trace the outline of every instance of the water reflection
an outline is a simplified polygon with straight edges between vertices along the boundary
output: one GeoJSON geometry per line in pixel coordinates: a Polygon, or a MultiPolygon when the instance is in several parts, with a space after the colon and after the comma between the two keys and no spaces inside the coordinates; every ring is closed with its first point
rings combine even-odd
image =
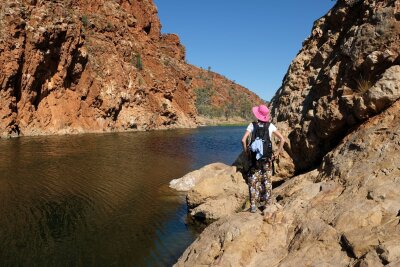
{"type": "Polygon", "coordinates": [[[0,258],[3,266],[170,266],[195,237],[196,232],[185,224],[186,208],[183,195],[168,189],[169,181],[205,164],[216,161],[231,163],[240,149],[239,140],[243,129],[238,127],[192,129],[143,133],[128,133],[97,135],[34,137],[0,141],[0,258]]]}

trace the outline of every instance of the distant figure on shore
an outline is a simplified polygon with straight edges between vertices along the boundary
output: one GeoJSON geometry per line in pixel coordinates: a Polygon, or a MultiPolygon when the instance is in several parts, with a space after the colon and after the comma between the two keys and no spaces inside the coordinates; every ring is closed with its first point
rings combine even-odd
{"type": "Polygon", "coordinates": [[[276,126],[270,123],[270,111],[265,105],[262,105],[251,108],[253,113],[258,120],[249,124],[242,139],[243,150],[251,162],[251,166],[247,176],[247,180],[249,187],[251,208],[250,211],[254,213],[257,209],[257,205],[263,206],[269,203],[272,191],[271,177],[274,173],[273,161],[282,151],[285,140],[281,133],[277,130],[276,126]],[[274,152],[272,148],[272,136],[274,135],[280,139],[279,148],[274,152]]]}

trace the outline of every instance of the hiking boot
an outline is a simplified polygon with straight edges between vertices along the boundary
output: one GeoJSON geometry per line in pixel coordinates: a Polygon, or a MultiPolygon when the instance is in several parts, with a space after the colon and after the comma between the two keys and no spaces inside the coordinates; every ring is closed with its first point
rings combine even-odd
{"type": "Polygon", "coordinates": [[[256,206],[251,206],[250,211],[252,213],[256,213],[257,209],[256,206]]]}

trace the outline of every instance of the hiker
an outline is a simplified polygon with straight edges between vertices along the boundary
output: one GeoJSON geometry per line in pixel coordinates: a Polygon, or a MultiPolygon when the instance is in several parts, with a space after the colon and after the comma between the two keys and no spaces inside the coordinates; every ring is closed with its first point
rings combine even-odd
{"type": "Polygon", "coordinates": [[[274,171],[273,160],[282,152],[284,143],[284,138],[281,133],[277,130],[276,126],[270,123],[270,110],[264,105],[260,105],[252,108],[252,112],[257,119],[257,121],[249,124],[242,139],[243,150],[251,161],[251,166],[247,176],[250,194],[250,201],[251,205],[250,210],[253,214],[257,209],[257,201],[260,206],[261,202],[270,203],[270,199],[272,191],[271,177],[274,171]],[[279,147],[274,153],[272,149],[272,136],[280,138],[279,147]],[[249,136],[251,136],[251,141],[248,143],[249,136]]]}

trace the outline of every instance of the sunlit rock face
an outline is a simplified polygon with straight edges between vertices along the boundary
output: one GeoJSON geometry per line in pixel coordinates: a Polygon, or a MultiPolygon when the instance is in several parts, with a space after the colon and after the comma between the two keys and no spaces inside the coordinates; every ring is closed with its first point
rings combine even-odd
{"type": "Polygon", "coordinates": [[[280,168],[287,168],[279,173],[285,182],[272,190],[273,203],[264,210],[254,214],[244,211],[224,217],[210,225],[182,255],[175,266],[400,266],[400,140],[400,76],[399,61],[400,1],[343,1],[338,2],[327,15],[316,21],[310,37],[304,42],[304,46],[292,63],[281,87],[272,101],[273,121],[289,140],[284,157],[279,160],[280,168]]]}
{"type": "Polygon", "coordinates": [[[198,124],[198,114],[195,106],[196,88],[211,87],[214,93],[211,98],[211,105],[218,107],[225,106],[232,101],[232,92],[258,104],[261,100],[253,93],[218,74],[185,63],[185,49],[176,34],[160,34],[161,25],[157,13],[157,9],[152,1],[76,0],[30,1],[5,0],[0,3],[0,133],[2,137],[24,135],[59,134],[90,132],[120,131],[194,127],[198,124]]]}
{"type": "Polygon", "coordinates": [[[227,165],[222,163],[214,163],[205,166],[202,168],[189,173],[181,178],[170,181],[170,187],[179,191],[187,191],[187,201],[190,215],[193,219],[201,222],[207,224],[224,217],[235,213],[244,206],[248,197],[248,188],[241,173],[237,171],[236,167],[227,165]]]}
{"type": "Polygon", "coordinates": [[[367,119],[381,112],[393,104],[400,96],[400,64],[399,50],[400,44],[399,1],[391,1],[340,1],[323,17],[316,21],[310,35],[303,43],[303,47],[291,64],[281,87],[277,92],[272,101],[272,116],[277,124],[285,133],[288,138],[290,147],[287,149],[293,161],[296,172],[303,172],[319,165],[322,157],[339,143],[342,138],[367,119]]]}

